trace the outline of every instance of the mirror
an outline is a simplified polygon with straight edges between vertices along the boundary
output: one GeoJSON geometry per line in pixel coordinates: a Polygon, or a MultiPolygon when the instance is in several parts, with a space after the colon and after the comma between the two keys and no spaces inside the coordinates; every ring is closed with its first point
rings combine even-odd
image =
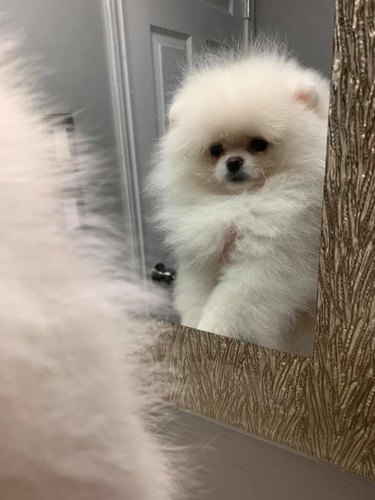
{"type": "Polygon", "coordinates": [[[103,182],[114,200],[107,209],[130,241],[137,271],[147,283],[152,283],[168,297],[168,304],[157,313],[159,317],[172,322],[294,353],[310,355],[313,349],[320,229],[320,215],[324,173],[330,68],[331,64],[334,0],[259,0],[252,2],[237,0],[102,0],[100,7],[87,0],[69,8],[60,2],[27,5],[21,0],[1,0],[2,7],[11,13],[26,31],[30,54],[41,54],[45,66],[54,70],[43,76],[44,89],[60,103],[57,113],[73,113],[75,131],[95,137],[95,145],[112,159],[113,173],[103,182]],[[249,50],[250,57],[220,56],[224,44],[235,53],[236,46],[245,48],[263,37],[276,38],[292,53],[249,50]],[[53,31],[40,28],[40,9],[47,9],[53,31]],[[190,71],[193,76],[186,80],[183,75],[190,71]]]}
{"type": "Polygon", "coordinates": [[[296,1],[257,0],[244,13],[242,1],[175,2],[142,0],[125,2],[124,12],[137,160],[136,166],[139,185],[147,188],[136,192],[142,215],[142,241],[136,242],[145,278],[153,281],[170,296],[169,307],[158,313],[164,319],[190,327],[290,352],[311,355],[313,348],[322,198],[325,166],[332,43],[334,0],[296,1]]]}

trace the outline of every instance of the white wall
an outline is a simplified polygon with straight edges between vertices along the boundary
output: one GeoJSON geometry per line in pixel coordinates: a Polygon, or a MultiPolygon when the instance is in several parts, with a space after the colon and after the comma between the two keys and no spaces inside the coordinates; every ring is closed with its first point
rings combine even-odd
{"type": "Polygon", "coordinates": [[[174,411],[175,421],[171,424],[169,433],[176,436],[174,442],[181,445],[187,446],[189,462],[188,470],[193,478],[200,486],[189,491],[188,500],[375,500],[375,483],[363,478],[343,471],[339,469],[313,460],[233,430],[179,411],[174,411]]]}

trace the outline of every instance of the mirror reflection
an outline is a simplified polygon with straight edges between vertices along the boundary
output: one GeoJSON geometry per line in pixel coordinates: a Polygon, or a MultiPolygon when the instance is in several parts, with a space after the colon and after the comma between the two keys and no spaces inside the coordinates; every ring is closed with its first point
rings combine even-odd
{"type": "MultiPolygon", "coordinates": [[[[110,216],[119,222],[119,229],[131,243],[132,255],[139,275],[169,297],[169,305],[157,312],[160,318],[194,328],[282,350],[309,355],[313,348],[323,184],[325,167],[334,6],[333,0],[258,0],[254,1],[232,0],[104,0],[100,2],[32,2],[28,6],[21,0],[1,0],[1,6],[24,28],[30,54],[40,54],[45,67],[53,69],[42,76],[45,90],[61,104],[57,112],[70,117],[75,131],[95,138],[95,146],[113,162],[113,177],[102,182],[111,193],[110,216]],[[50,28],[39,23],[42,9],[48,9],[50,28]]],[[[64,148],[75,141],[70,131],[64,148]]],[[[68,220],[78,221],[75,211],[68,220]]]]}
{"type": "MultiPolygon", "coordinates": [[[[274,2],[260,2],[256,4],[258,14],[255,25],[258,36],[247,47],[212,50],[212,46],[197,50],[198,57],[189,60],[182,71],[179,63],[186,39],[170,33],[161,39],[160,30],[152,33],[152,42],[160,44],[153,65],[159,141],[156,150],[151,152],[152,174],[145,176],[148,197],[145,203],[150,225],[150,256],[154,259],[150,278],[169,288],[173,307],[172,320],[186,326],[270,347],[308,355],[313,348],[322,198],[325,167],[329,97],[329,75],[333,18],[333,2],[323,2],[327,16],[325,20],[330,29],[324,36],[326,44],[322,52],[322,10],[303,1],[304,15],[317,24],[311,29],[310,41],[302,37],[300,20],[283,12],[278,30],[275,12],[268,16],[274,2]]],[[[211,8],[211,27],[224,13],[211,8]]]]}
{"type": "MultiPolygon", "coordinates": [[[[322,194],[325,165],[325,154],[329,92],[328,82],[318,74],[301,66],[281,53],[279,48],[261,46],[245,56],[235,57],[205,58],[202,66],[191,71],[173,98],[169,113],[169,127],[161,142],[149,188],[150,193],[157,195],[157,221],[166,234],[165,241],[176,261],[176,273],[174,281],[174,305],[183,325],[273,347],[283,347],[282,338],[301,322],[313,320],[316,290],[322,194]]],[[[164,272],[167,281],[174,276],[167,268],[164,272]]]]}

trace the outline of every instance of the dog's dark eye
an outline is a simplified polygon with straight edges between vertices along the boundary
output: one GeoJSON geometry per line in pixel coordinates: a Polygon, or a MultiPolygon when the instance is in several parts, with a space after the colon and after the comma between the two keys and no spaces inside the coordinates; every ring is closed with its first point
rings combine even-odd
{"type": "Polygon", "coordinates": [[[259,138],[256,138],[252,139],[249,146],[251,151],[257,153],[255,152],[260,152],[264,151],[268,148],[269,144],[266,140],[259,138]]]}
{"type": "Polygon", "coordinates": [[[222,145],[218,143],[216,143],[211,145],[209,150],[211,155],[216,158],[221,156],[224,152],[224,149],[222,145]]]}

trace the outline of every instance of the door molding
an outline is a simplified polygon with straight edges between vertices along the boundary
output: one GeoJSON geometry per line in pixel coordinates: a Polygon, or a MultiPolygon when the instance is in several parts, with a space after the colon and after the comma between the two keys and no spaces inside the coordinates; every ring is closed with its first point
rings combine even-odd
{"type": "Polygon", "coordinates": [[[143,280],[147,277],[144,250],[144,242],[141,205],[138,176],[134,126],[132,108],[125,28],[125,23],[122,0],[102,0],[102,6],[108,57],[113,111],[118,159],[120,167],[122,184],[121,189],[124,210],[128,211],[130,226],[129,233],[132,256],[136,272],[143,280]]]}
{"type": "Polygon", "coordinates": [[[256,36],[255,8],[255,0],[244,0],[244,30],[243,37],[244,49],[248,49],[251,44],[254,40],[256,36]]]}

